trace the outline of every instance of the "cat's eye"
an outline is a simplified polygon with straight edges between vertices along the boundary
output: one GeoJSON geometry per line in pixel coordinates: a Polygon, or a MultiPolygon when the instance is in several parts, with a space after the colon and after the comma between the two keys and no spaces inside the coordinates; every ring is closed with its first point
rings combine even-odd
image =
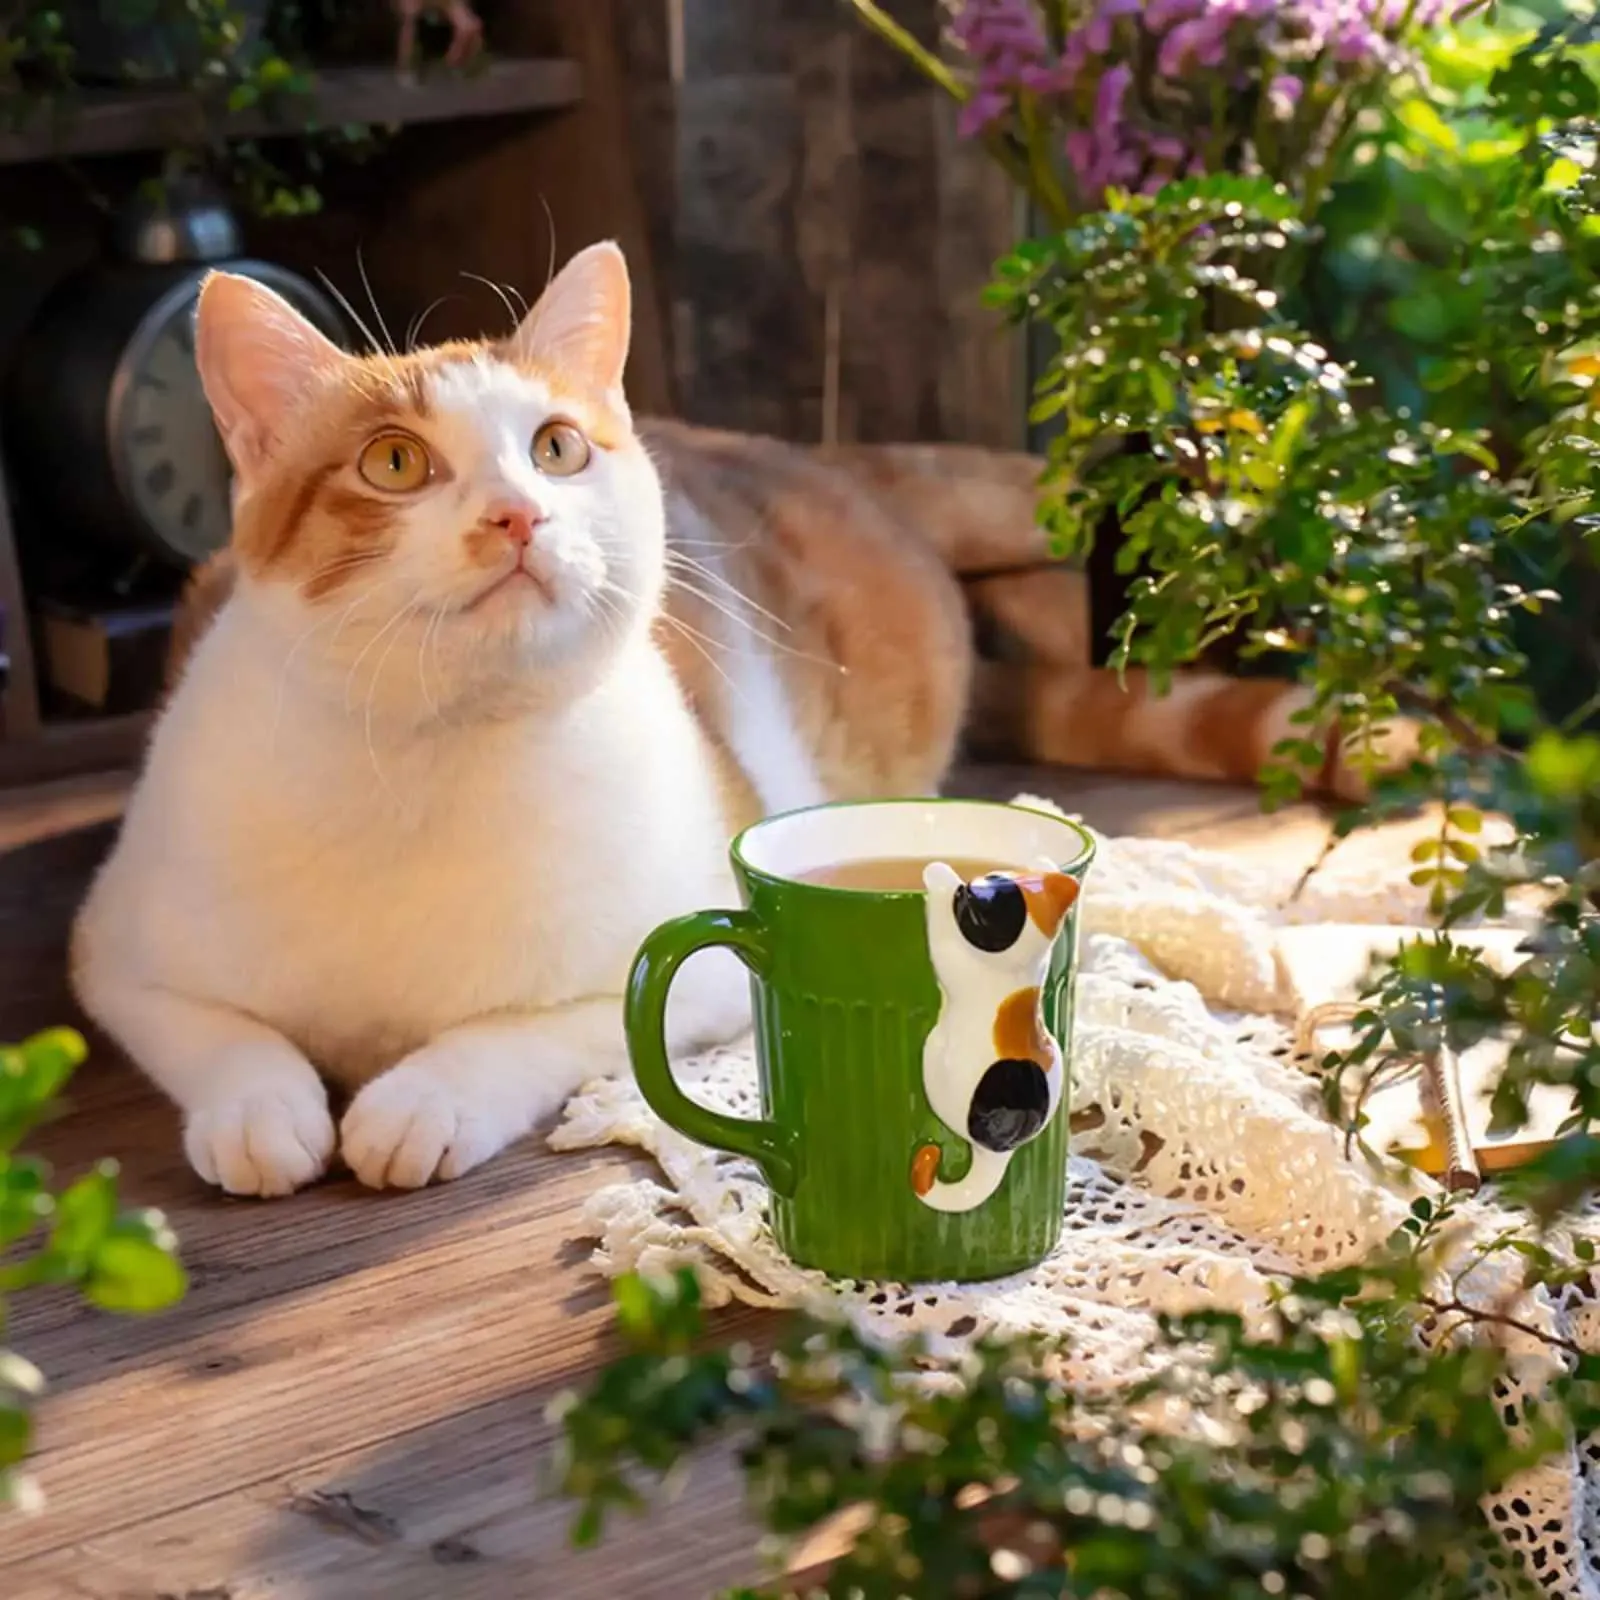
{"type": "Polygon", "coordinates": [[[433,464],[425,446],[410,434],[392,430],[378,434],[364,446],[358,459],[358,471],[365,482],[378,489],[393,493],[408,493],[418,490],[428,483],[433,475],[433,464]]]}
{"type": "Polygon", "coordinates": [[[539,471],[549,477],[568,477],[582,471],[591,460],[591,447],[586,437],[574,424],[563,420],[553,420],[544,424],[533,437],[532,458],[539,471]]]}

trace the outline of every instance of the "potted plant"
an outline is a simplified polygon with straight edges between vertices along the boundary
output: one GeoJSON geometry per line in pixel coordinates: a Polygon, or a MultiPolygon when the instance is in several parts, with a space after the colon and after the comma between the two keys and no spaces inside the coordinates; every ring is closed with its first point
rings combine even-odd
{"type": "MultiPolygon", "coordinates": [[[[1419,45],[1445,16],[1445,0],[1377,0],[1349,5],[1312,0],[1248,0],[1240,5],[1184,0],[946,0],[948,50],[940,57],[923,46],[875,0],[846,0],[858,17],[960,103],[959,129],[982,142],[1022,188],[1044,238],[1099,210],[1110,192],[1151,195],[1178,177],[1253,175],[1285,191],[1292,215],[1304,226],[1315,217],[1366,119],[1402,91],[1420,68],[1419,45]]],[[[1126,608],[1129,574],[1141,568],[1133,550],[1119,542],[1119,519],[1108,515],[1093,540],[1067,552],[1088,562],[1095,661],[1112,654],[1112,627],[1126,608]]],[[[1054,448],[1062,412],[1043,400],[1031,417],[1036,438],[1054,448]]],[[[1262,293],[1282,293],[1272,276],[1295,276],[1299,261],[1256,261],[1262,293]]],[[[1144,450],[1146,442],[1136,431],[1116,440],[1097,427],[1095,451],[1144,450]]],[[[1238,315],[1238,308],[1223,294],[1201,307],[1208,324],[1238,315]]],[[[1052,349],[1045,338],[1039,364],[1047,369],[1052,349]]]]}

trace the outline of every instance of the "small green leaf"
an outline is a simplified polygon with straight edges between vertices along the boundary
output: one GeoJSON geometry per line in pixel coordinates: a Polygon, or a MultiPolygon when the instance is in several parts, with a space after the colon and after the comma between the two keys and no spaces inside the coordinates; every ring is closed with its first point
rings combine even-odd
{"type": "Polygon", "coordinates": [[[104,1239],[116,1218],[117,1199],[115,1163],[104,1163],[100,1168],[75,1182],[57,1199],[50,1239],[51,1248],[71,1262],[85,1264],[104,1239]]]}
{"type": "Polygon", "coordinates": [[[27,1412],[0,1402],[0,1482],[7,1470],[20,1464],[28,1454],[31,1436],[31,1421],[27,1412]]]}
{"type": "Polygon", "coordinates": [[[103,1309],[123,1313],[147,1313],[165,1309],[182,1298],[188,1286],[184,1267],[168,1249],[140,1233],[108,1237],[96,1252],[82,1291],[86,1298],[103,1309]]]}
{"type": "Polygon", "coordinates": [[[49,1170],[45,1163],[34,1158],[7,1158],[0,1155],[0,1250],[29,1235],[53,1210],[53,1202],[46,1188],[49,1170]]]}

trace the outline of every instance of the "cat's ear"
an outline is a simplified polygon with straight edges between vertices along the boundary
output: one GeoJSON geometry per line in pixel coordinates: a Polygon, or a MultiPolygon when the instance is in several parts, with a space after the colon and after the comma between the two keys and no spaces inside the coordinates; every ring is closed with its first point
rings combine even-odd
{"type": "Polygon", "coordinates": [[[923,875],[924,886],[929,893],[950,896],[964,884],[959,874],[947,863],[935,860],[926,864],[923,875]]]}
{"type": "Polygon", "coordinates": [[[269,460],[288,422],[320,379],[350,359],[279,295],[251,278],[213,271],[202,284],[196,316],[196,358],[202,384],[235,471],[244,480],[252,476],[269,460]]]}
{"type": "Polygon", "coordinates": [[[611,402],[620,403],[631,332],[631,286],[624,254],[614,242],[591,245],[572,259],[557,275],[512,336],[511,347],[516,359],[557,373],[586,390],[606,396],[611,402]]]}
{"type": "Polygon", "coordinates": [[[1047,938],[1053,938],[1066,915],[1078,898],[1080,886],[1076,880],[1056,870],[1050,870],[1033,879],[1021,879],[1020,886],[1032,921],[1047,938]]]}

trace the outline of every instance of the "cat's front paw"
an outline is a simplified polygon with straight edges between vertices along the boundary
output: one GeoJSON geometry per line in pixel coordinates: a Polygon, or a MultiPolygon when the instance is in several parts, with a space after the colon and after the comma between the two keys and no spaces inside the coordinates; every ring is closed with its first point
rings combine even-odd
{"type": "Polygon", "coordinates": [[[402,1062],[363,1088],[351,1103],[340,1128],[341,1156],[357,1178],[370,1187],[420,1188],[436,1178],[447,1181],[459,1177],[497,1153],[521,1129],[505,1127],[469,1088],[451,1080],[447,1061],[433,1061],[426,1052],[402,1062]]]}
{"type": "Polygon", "coordinates": [[[271,1197],[290,1194],[320,1176],[326,1169],[337,1139],[323,1086],[307,1068],[307,1077],[244,1088],[191,1110],[184,1128],[185,1153],[200,1178],[235,1195],[271,1197]]]}

